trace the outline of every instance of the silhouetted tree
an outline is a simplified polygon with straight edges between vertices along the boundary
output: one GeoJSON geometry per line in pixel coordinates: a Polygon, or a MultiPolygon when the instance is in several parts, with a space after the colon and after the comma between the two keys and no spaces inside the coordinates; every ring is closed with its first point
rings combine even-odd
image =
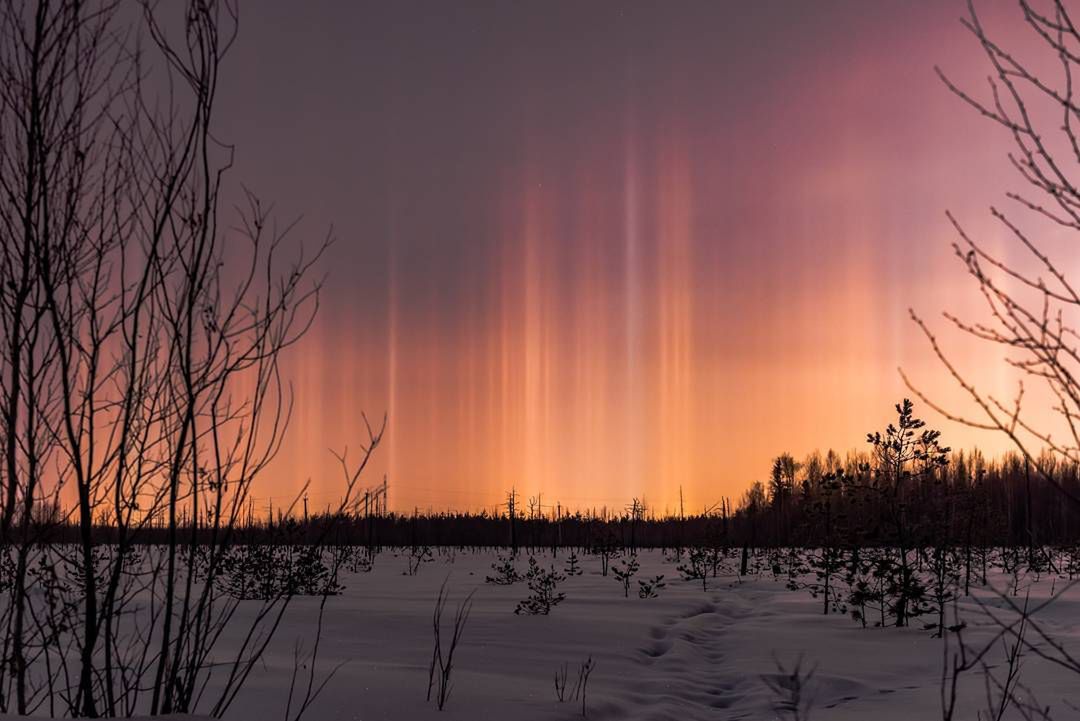
{"type": "MultiPolygon", "coordinates": [[[[210,674],[219,680],[200,706],[209,714],[223,714],[258,660],[290,594],[280,594],[257,616],[251,642],[210,664],[220,632],[237,601],[214,593],[216,576],[250,511],[252,484],[279,450],[291,407],[278,360],[307,330],[317,309],[319,285],[309,273],[327,243],[286,259],[287,227],[276,229],[265,206],[250,192],[240,196],[236,221],[224,222],[218,206],[233,150],[215,136],[220,72],[239,25],[231,0],[199,0],[180,4],[42,1],[0,3],[0,344],[0,440],[0,540],[16,562],[0,611],[5,646],[0,662],[0,710],[23,715],[39,709],[87,717],[193,711],[210,674]],[[72,584],[56,585],[45,608],[31,607],[30,592],[39,583],[52,583],[50,567],[70,568],[72,584]],[[74,545],[45,544],[58,532],[74,545]],[[135,550],[152,534],[159,544],[135,550]]],[[[365,454],[375,447],[379,433],[371,433],[365,454]]]]}
{"type": "MultiPolygon", "coordinates": [[[[1036,564],[1035,510],[1045,488],[1054,489],[1059,507],[1080,505],[1080,495],[1062,463],[1075,469],[1080,458],[1080,368],[1075,325],[1080,296],[1067,274],[1071,257],[1055,251],[1048,237],[1075,240],[1080,227],[1080,186],[1074,178],[1080,153],[1080,107],[1077,103],[1075,78],[1080,68],[1080,31],[1063,0],[1044,3],[1018,2],[1019,15],[1035,44],[1021,56],[989,34],[972,0],[963,23],[985,55],[990,71],[988,94],[972,92],[954,83],[940,68],[937,75],[958,99],[1004,130],[1009,140],[1008,158],[1023,188],[1007,194],[1008,206],[992,206],[989,213],[1020,254],[998,251],[972,235],[954,215],[947,214],[959,237],[952,248],[984,301],[985,319],[969,321],[947,312],[943,315],[953,329],[1009,356],[1005,361],[1018,378],[1012,399],[997,398],[972,381],[967,370],[954,361],[927,322],[912,310],[911,316],[926,336],[934,353],[974,407],[974,414],[945,408],[915,391],[934,408],[953,421],[1006,435],[1017,449],[1023,468],[1023,491],[1009,499],[1019,468],[1005,468],[1009,483],[1000,486],[991,475],[980,482],[978,496],[987,524],[1001,524],[994,511],[1005,511],[1004,536],[1027,547],[1027,565],[1036,564]]],[[[998,718],[1011,703],[1026,717],[1042,714],[1030,701],[1012,694],[1016,661],[1028,645],[1022,631],[1010,631],[1015,639],[1004,684],[984,666],[988,687],[993,682],[1001,691],[998,718]]],[[[956,676],[972,667],[964,663],[968,651],[961,638],[951,648],[945,635],[946,666],[942,681],[943,719],[954,715],[956,676]],[[951,702],[946,702],[945,688],[952,686],[951,702]]],[[[1068,658],[1051,659],[1080,673],[1080,667],[1068,658]]],[[[1021,615],[1021,630],[1030,615],[1027,606],[1012,609],[1021,615]]],[[[1059,512],[1051,512],[1038,528],[1052,527],[1059,512]]],[[[1012,557],[1012,548],[1002,552],[1002,558],[1012,557]]]]}

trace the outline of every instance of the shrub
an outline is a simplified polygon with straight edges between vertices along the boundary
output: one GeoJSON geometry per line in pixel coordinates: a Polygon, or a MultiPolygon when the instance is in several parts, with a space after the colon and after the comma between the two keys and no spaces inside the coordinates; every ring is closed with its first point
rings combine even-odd
{"type": "Polygon", "coordinates": [[[707,587],[709,555],[706,549],[699,547],[693,547],[688,550],[685,561],[676,567],[685,581],[694,581],[701,580],[703,591],[707,591],[707,587]]]}
{"type": "Polygon", "coordinates": [[[427,701],[431,700],[432,690],[436,691],[437,709],[443,710],[452,688],[451,678],[454,654],[460,641],[472,607],[473,591],[459,604],[455,614],[452,632],[448,646],[444,652],[441,630],[442,615],[447,599],[446,580],[444,580],[437,597],[433,617],[433,626],[434,642],[433,653],[429,669],[429,681],[427,691],[427,701]]]}
{"type": "Polygon", "coordinates": [[[664,575],[660,574],[651,579],[638,581],[639,588],[638,592],[639,598],[644,599],[651,598],[655,598],[659,596],[659,590],[665,587],[664,579],[664,575]]]}
{"type": "Polygon", "coordinates": [[[631,555],[624,562],[622,566],[617,564],[612,567],[612,572],[615,578],[623,585],[624,591],[624,597],[628,598],[632,580],[640,568],[639,564],[635,555],[631,555]]]}
{"type": "Polygon", "coordinates": [[[556,695],[559,702],[574,701],[580,700],[582,704],[581,713],[582,717],[587,717],[586,698],[587,686],[589,678],[596,665],[590,655],[587,660],[580,664],[577,678],[574,688],[570,690],[567,683],[568,673],[568,664],[564,663],[562,667],[555,673],[555,685],[556,695]]]}
{"type": "Polygon", "coordinates": [[[582,575],[582,570],[580,567],[577,553],[572,551],[567,560],[566,568],[564,569],[565,575],[569,577],[574,576],[582,575]]]}
{"type": "Polygon", "coordinates": [[[220,557],[220,569],[214,580],[219,591],[239,600],[270,600],[283,595],[319,596],[339,594],[345,587],[338,582],[337,562],[327,565],[322,546],[283,546],[263,544],[247,544],[230,548],[220,557]]]}
{"type": "Polygon", "coordinates": [[[491,568],[495,572],[495,576],[487,576],[485,580],[486,583],[498,585],[511,585],[522,579],[521,575],[517,572],[512,559],[512,555],[508,555],[498,554],[496,562],[491,564],[491,568]]]}
{"type": "Polygon", "coordinates": [[[518,615],[548,615],[552,608],[562,602],[565,598],[565,594],[557,591],[558,584],[566,577],[554,570],[553,566],[546,570],[540,567],[533,556],[529,558],[529,570],[526,574],[526,579],[530,593],[529,597],[519,603],[513,612],[518,615]]]}
{"type": "Polygon", "coordinates": [[[417,574],[422,564],[429,563],[434,561],[434,557],[430,546],[413,546],[410,550],[407,560],[407,569],[401,574],[412,576],[417,574]]]}

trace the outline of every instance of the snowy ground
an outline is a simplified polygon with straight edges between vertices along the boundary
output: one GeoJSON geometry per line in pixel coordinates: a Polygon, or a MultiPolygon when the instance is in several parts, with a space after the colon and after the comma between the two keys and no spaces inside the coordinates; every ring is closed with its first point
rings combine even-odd
{"type": "MultiPolygon", "coordinates": [[[[388,552],[379,555],[370,574],[345,574],[346,592],[328,602],[319,669],[346,662],[309,712],[308,719],[410,720],[415,719],[580,719],[580,704],[558,702],[554,687],[555,671],[567,662],[572,683],[578,664],[591,655],[597,664],[588,686],[587,711],[589,719],[782,719],[761,676],[776,673],[775,658],[789,665],[802,653],[807,664],[817,664],[812,719],[861,720],[940,719],[941,642],[922,629],[864,629],[844,615],[822,616],[820,602],[769,578],[741,582],[731,575],[711,581],[709,591],[680,577],[659,552],[642,552],[640,578],[664,572],[668,584],[657,599],[639,599],[634,588],[627,599],[615,578],[601,576],[598,557],[582,556],[584,574],[562,582],[567,599],[548,616],[515,616],[512,609],[528,594],[524,582],[502,587],[484,583],[495,553],[446,555],[424,565],[416,576],[403,575],[407,558],[388,552]],[[455,661],[453,692],[443,713],[425,700],[432,645],[431,615],[437,590],[445,578],[451,593],[444,627],[450,626],[456,602],[475,589],[475,605],[455,661]]],[[[297,598],[263,668],[253,676],[229,716],[257,720],[282,718],[295,641],[314,629],[318,599],[297,598]]],[[[1024,662],[1023,679],[1060,720],[1077,717],[1065,703],[1080,704],[1080,678],[1031,655],[1024,662]]],[[[1080,591],[1072,589],[1039,615],[1043,628],[1080,656],[1080,591]]],[[[982,675],[974,673],[962,683],[963,699],[954,719],[974,719],[987,707],[982,675]]],[[[989,638],[990,624],[974,610],[968,615],[969,639],[989,638]]],[[[1050,579],[1034,585],[1032,598],[1050,594],[1050,579]]],[[[528,554],[523,551],[516,565],[524,571],[528,554]]],[[[1002,672],[1000,650],[990,660],[1002,672]]],[[[563,550],[555,564],[562,568],[567,554],[563,550]]],[[[551,563],[550,555],[537,553],[538,561],[551,563]]]]}

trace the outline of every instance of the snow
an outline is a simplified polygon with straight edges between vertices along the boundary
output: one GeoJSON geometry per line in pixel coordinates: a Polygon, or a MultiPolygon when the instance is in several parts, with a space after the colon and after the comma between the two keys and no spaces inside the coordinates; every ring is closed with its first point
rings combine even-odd
{"type": "MultiPolygon", "coordinates": [[[[496,554],[441,551],[414,576],[404,574],[408,561],[403,553],[383,552],[369,573],[343,575],[346,591],[328,601],[317,670],[321,673],[345,662],[305,718],[392,721],[419,719],[580,719],[581,704],[556,700],[555,672],[566,663],[571,687],[579,664],[591,656],[597,664],[587,687],[586,711],[589,719],[662,720],[788,718],[773,708],[777,700],[761,677],[777,673],[776,660],[789,667],[802,654],[805,668],[814,665],[812,718],[835,721],[939,719],[942,642],[922,628],[863,628],[846,615],[822,615],[821,602],[804,591],[791,591],[770,576],[742,581],[730,574],[709,581],[708,592],[697,582],[684,581],[659,551],[641,551],[639,579],[664,572],[667,585],[656,599],[638,599],[635,582],[628,599],[614,576],[602,577],[598,556],[580,555],[584,575],[568,578],[558,587],[567,597],[549,616],[517,616],[512,610],[529,593],[523,581],[507,587],[483,583],[496,554]],[[445,579],[450,595],[443,622],[444,648],[458,601],[475,591],[473,610],[454,660],[453,691],[443,712],[425,700],[432,647],[432,612],[437,591],[445,579]]],[[[298,638],[310,646],[319,599],[297,597],[261,668],[252,677],[227,717],[246,720],[281,719],[298,638]]],[[[1024,660],[1022,681],[1033,688],[1041,702],[1066,719],[1066,701],[1080,703],[1080,677],[1030,654],[1024,660]]],[[[1080,655],[1080,592],[1071,587],[1037,617],[1042,629],[1080,655]]],[[[983,675],[973,672],[961,679],[961,702],[954,719],[973,719],[987,707],[983,675]]],[[[969,642],[990,639],[996,627],[967,599],[961,601],[969,642]]],[[[1044,578],[1030,585],[1033,601],[1063,587],[1061,579],[1044,578]]],[[[556,560],[544,551],[535,554],[541,564],[565,565],[567,551],[561,550],[556,560]]],[[[1000,648],[987,657],[995,673],[1004,673],[1000,648]]],[[[528,551],[520,551],[517,570],[526,570],[528,551]]],[[[984,591],[988,603],[1003,604],[984,591]]]]}

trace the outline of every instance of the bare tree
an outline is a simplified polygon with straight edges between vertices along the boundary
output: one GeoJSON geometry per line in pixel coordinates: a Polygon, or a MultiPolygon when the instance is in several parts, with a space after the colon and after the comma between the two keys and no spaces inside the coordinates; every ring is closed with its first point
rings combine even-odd
{"type": "MultiPolygon", "coordinates": [[[[96,716],[195,711],[223,714],[266,647],[290,598],[278,594],[245,619],[249,630],[224,659],[214,653],[226,625],[239,623],[237,601],[220,595],[214,582],[249,502],[252,484],[278,452],[289,420],[292,399],[278,361],[306,332],[318,308],[319,282],[310,275],[329,241],[284,258],[293,224],[278,228],[257,196],[245,190],[233,224],[224,225],[219,204],[234,150],[213,134],[219,74],[239,27],[233,0],[193,0],[182,5],[69,0],[0,3],[0,344],[0,446],[0,537],[6,562],[0,661],[0,711],[96,716]]],[[[377,447],[383,430],[368,428],[365,458],[377,447]]],[[[346,503],[356,478],[343,490],[346,503]]]]}
{"type": "Polygon", "coordinates": [[[1027,188],[1007,194],[1011,208],[990,207],[990,214],[1027,255],[1031,263],[1012,262],[992,253],[983,242],[972,236],[952,213],[946,214],[960,237],[952,248],[979,289],[990,320],[972,323],[946,311],[943,315],[951,326],[968,336],[995,345],[1011,355],[1005,361],[1021,376],[1013,399],[1000,399],[978,388],[948,354],[927,322],[913,310],[911,315],[929,341],[936,355],[979,412],[975,417],[949,410],[929,399],[905,375],[905,381],[920,398],[948,418],[972,427],[1005,433],[1046,482],[1055,485],[1075,503],[1080,500],[1071,490],[1061,487],[1040,459],[1059,457],[1075,463],[1080,459],[1080,357],[1073,317],[1080,305],[1080,297],[1057,259],[1041,249],[1032,231],[1026,230],[1016,216],[1027,214],[1035,228],[1080,232],[1080,188],[1070,176],[1073,162],[1080,160],[1080,110],[1074,94],[1074,75],[1080,68],[1080,35],[1062,1],[1054,0],[1045,14],[1025,0],[1018,0],[1024,21],[1061,68],[1057,78],[1040,76],[989,36],[971,0],[968,15],[962,22],[984,52],[994,73],[988,79],[990,97],[984,101],[953,83],[940,67],[936,71],[954,95],[1008,132],[1014,146],[1007,156],[1027,188]],[[1025,406],[1026,382],[1048,393],[1050,408],[1039,402],[1034,410],[1025,406]],[[1052,409],[1059,422],[1048,423],[1045,412],[1052,409]],[[1050,455],[1040,454],[1037,445],[1050,450],[1050,455]]]}
{"type": "MultiPolygon", "coordinates": [[[[911,314],[945,368],[977,409],[976,416],[950,410],[930,400],[905,376],[908,386],[944,416],[969,426],[1005,434],[1040,477],[1072,503],[1080,503],[1080,497],[1059,482],[1052,469],[1062,460],[1074,465],[1080,457],[1080,372],[1075,315],[1080,306],[1080,295],[1067,275],[1065,260],[1035,237],[1048,231],[1064,238],[1080,230],[1080,186],[1072,176],[1080,155],[1080,108],[1077,104],[1074,75],[1080,70],[1080,33],[1062,0],[1052,0],[1037,7],[1027,0],[1017,0],[1020,13],[1036,47],[1044,52],[1039,59],[1025,58],[1001,45],[988,31],[972,0],[968,0],[968,12],[962,23],[984,53],[991,70],[986,95],[959,87],[941,68],[936,71],[947,87],[963,102],[1007,132],[1012,146],[1007,157],[1022,181],[1023,189],[1008,193],[1009,207],[991,206],[990,214],[1023,253],[1024,261],[992,252],[986,243],[974,237],[954,215],[947,214],[960,237],[953,249],[982,296],[987,314],[985,321],[968,321],[946,311],[947,322],[963,334],[1002,349],[1019,378],[1014,398],[1001,399],[980,389],[946,351],[929,324],[913,310],[911,314]]],[[[993,678],[986,669],[988,708],[997,719],[1011,703],[1027,718],[1046,716],[1026,713],[1017,698],[1021,656],[1027,651],[1070,669],[1071,657],[1043,633],[1038,642],[1028,641],[1026,631],[1041,631],[1034,618],[1039,608],[1018,608],[1009,600],[1014,616],[1007,618],[984,606],[982,612],[998,625],[1001,639],[1012,639],[1007,652],[1008,674],[1004,680],[993,678]]],[[[944,633],[943,718],[952,718],[957,676],[986,652],[969,648],[957,632],[956,651],[950,651],[948,635],[944,633]]]]}
{"type": "Polygon", "coordinates": [[[452,677],[454,654],[461,639],[472,608],[474,591],[470,592],[459,604],[455,612],[452,632],[446,647],[444,647],[441,631],[443,611],[448,598],[447,586],[448,576],[440,586],[433,613],[433,635],[434,639],[433,652],[429,668],[429,676],[426,699],[430,702],[433,690],[435,691],[437,708],[443,710],[452,689],[452,677]]]}

